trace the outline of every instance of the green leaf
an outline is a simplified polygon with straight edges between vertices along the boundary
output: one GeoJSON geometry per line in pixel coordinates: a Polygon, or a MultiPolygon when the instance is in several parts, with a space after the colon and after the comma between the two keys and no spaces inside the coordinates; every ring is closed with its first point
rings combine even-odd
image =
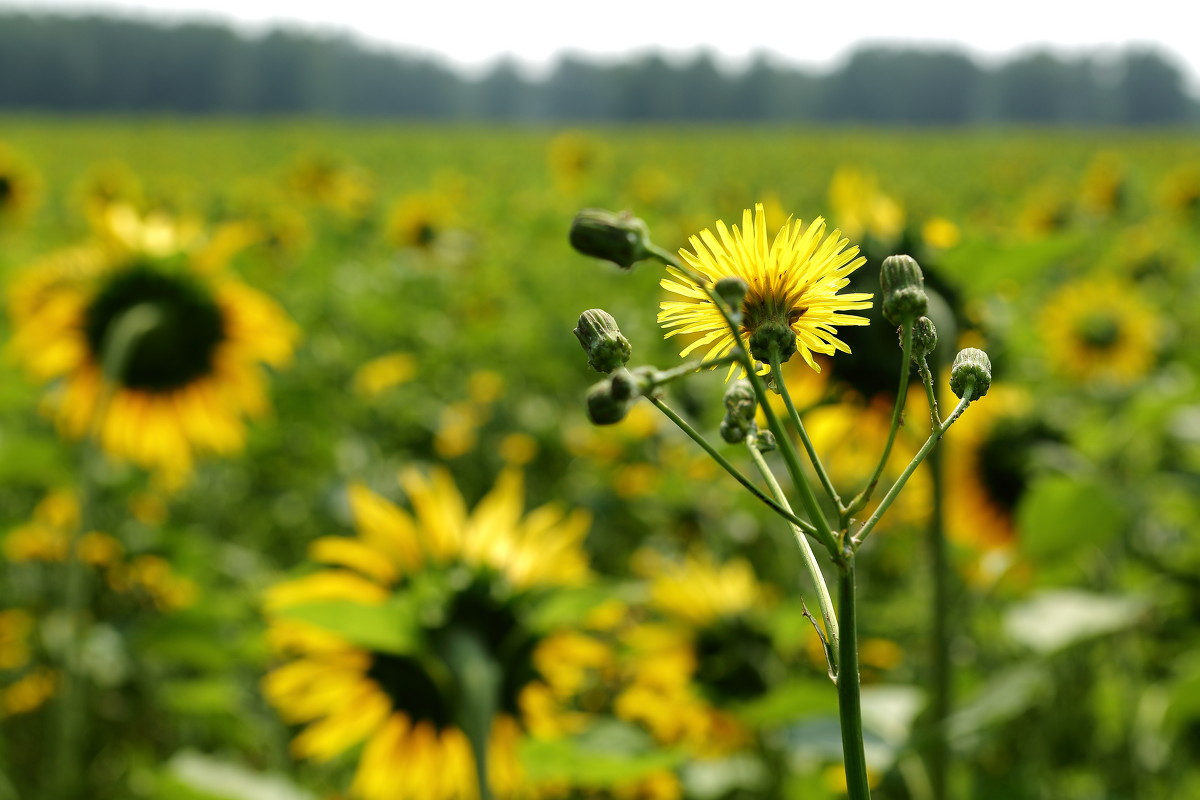
{"type": "Polygon", "coordinates": [[[532,629],[542,632],[548,632],[559,628],[577,626],[594,609],[605,602],[614,599],[635,600],[636,586],[609,582],[602,582],[581,587],[559,588],[542,598],[532,605],[527,622],[532,629]]]}
{"type": "Polygon", "coordinates": [[[301,605],[288,608],[280,612],[280,616],[309,623],[341,636],[351,643],[367,649],[399,655],[409,654],[419,649],[420,641],[415,604],[405,597],[397,597],[383,605],[373,606],[350,602],[327,602],[301,605]]]}
{"type": "Polygon", "coordinates": [[[1004,629],[1013,640],[1041,654],[1048,654],[1065,648],[1079,642],[1124,630],[1136,624],[1148,608],[1148,603],[1140,598],[1125,596],[1105,595],[1072,589],[1042,591],[1029,601],[1010,609],[1004,617],[1004,629]]]}
{"type": "Polygon", "coordinates": [[[836,713],[837,707],[836,687],[827,679],[812,679],[791,681],[774,688],[766,694],[738,706],[732,711],[740,720],[751,726],[757,727],[764,726],[768,727],[790,723],[805,717],[836,713]]]}
{"type": "Polygon", "coordinates": [[[1042,664],[1023,664],[998,674],[986,683],[973,698],[947,719],[947,731],[950,742],[960,747],[970,748],[979,734],[989,728],[1000,725],[1014,718],[1039,702],[1044,693],[1049,690],[1051,682],[1048,670],[1042,664]]]}
{"type": "Polygon", "coordinates": [[[1021,550],[1032,559],[1059,557],[1082,547],[1100,547],[1119,533],[1126,524],[1128,512],[1111,491],[1097,484],[1062,475],[1051,475],[1036,481],[1030,488],[1018,510],[1021,550]]]}
{"type": "Polygon", "coordinates": [[[167,796],[213,800],[313,800],[313,795],[300,789],[284,776],[259,773],[238,764],[216,758],[193,751],[187,750],[176,753],[167,764],[167,772],[170,780],[178,785],[183,791],[173,791],[167,796]]]}

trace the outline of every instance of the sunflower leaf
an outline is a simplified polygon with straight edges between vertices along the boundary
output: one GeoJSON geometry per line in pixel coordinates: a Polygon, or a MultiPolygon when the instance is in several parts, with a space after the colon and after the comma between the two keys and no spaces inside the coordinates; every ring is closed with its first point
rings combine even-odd
{"type": "Polygon", "coordinates": [[[374,606],[351,602],[327,602],[299,605],[279,611],[280,616],[308,623],[345,638],[348,642],[367,649],[398,655],[410,654],[420,649],[420,637],[415,604],[404,598],[396,598],[386,604],[374,606]]]}

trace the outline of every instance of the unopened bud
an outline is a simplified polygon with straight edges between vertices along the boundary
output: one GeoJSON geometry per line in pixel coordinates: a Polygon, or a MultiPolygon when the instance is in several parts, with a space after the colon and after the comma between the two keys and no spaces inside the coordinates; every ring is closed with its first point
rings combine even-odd
{"type": "Polygon", "coordinates": [[[583,209],[575,216],[570,229],[569,240],[573,248],[582,254],[611,262],[624,269],[629,269],[637,262],[650,256],[650,241],[649,232],[644,222],[627,211],[616,213],[601,209],[583,209]]]}
{"type": "Polygon", "coordinates": [[[599,372],[609,373],[627,363],[631,355],[632,349],[630,343],[621,333],[614,318],[603,309],[589,309],[580,316],[576,327],[573,331],[587,354],[589,367],[599,372]]]}
{"type": "Polygon", "coordinates": [[[759,325],[751,335],[749,344],[752,356],[759,361],[767,364],[771,363],[770,353],[773,346],[777,351],[779,363],[785,363],[796,351],[796,333],[788,326],[773,320],[768,320],[759,325]]]}
{"type": "Polygon", "coordinates": [[[760,452],[769,452],[777,449],[777,442],[773,433],[768,430],[762,430],[757,433],[755,444],[760,452]]]}
{"type": "Polygon", "coordinates": [[[720,298],[735,312],[740,312],[742,304],[749,287],[743,279],[735,276],[728,276],[717,281],[714,288],[716,295],[720,298]]]}
{"type": "Polygon", "coordinates": [[[936,349],[938,338],[936,328],[929,317],[923,316],[914,320],[912,335],[912,359],[919,363],[936,349]]]}
{"type": "Polygon", "coordinates": [[[613,390],[612,381],[604,380],[592,385],[587,394],[587,409],[590,420],[597,425],[607,425],[614,424],[624,419],[636,398],[619,398],[613,390]]]}
{"type": "Polygon", "coordinates": [[[967,348],[960,351],[956,356],[951,367],[950,386],[955,395],[961,399],[968,387],[972,387],[972,400],[983,397],[989,390],[992,377],[992,366],[989,358],[985,352],[976,348],[967,348]]]}
{"type": "Polygon", "coordinates": [[[923,273],[917,262],[908,255],[893,255],[884,260],[880,274],[882,293],[882,313],[888,321],[898,325],[924,315],[928,307],[928,299],[923,286],[923,273]]]}
{"type": "Polygon", "coordinates": [[[719,431],[721,438],[729,444],[740,444],[754,431],[756,426],[752,419],[748,421],[737,417],[727,415],[720,424],[719,431]]]}
{"type": "Polygon", "coordinates": [[[726,391],[723,399],[728,416],[733,416],[742,419],[754,419],[757,407],[757,398],[751,386],[747,381],[740,380],[733,383],[726,391]]]}

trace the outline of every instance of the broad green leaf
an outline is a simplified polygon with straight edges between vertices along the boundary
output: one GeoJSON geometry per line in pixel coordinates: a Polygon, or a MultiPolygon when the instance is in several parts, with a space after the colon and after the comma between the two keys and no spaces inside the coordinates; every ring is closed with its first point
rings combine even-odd
{"type": "Polygon", "coordinates": [[[1045,666],[1040,664],[1023,664],[995,676],[981,687],[972,698],[947,720],[948,738],[953,744],[968,748],[973,746],[974,740],[982,731],[1009,721],[1037,703],[1050,686],[1050,676],[1045,666]]]}
{"type": "Polygon", "coordinates": [[[1032,559],[1059,557],[1079,548],[1101,546],[1118,534],[1126,522],[1127,512],[1111,491],[1097,484],[1062,475],[1053,475],[1038,480],[1030,488],[1018,510],[1021,550],[1032,559]]]}
{"type": "Polygon", "coordinates": [[[1136,624],[1147,609],[1147,601],[1135,597],[1098,594],[1074,589],[1042,591],[1032,599],[1009,610],[1004,619],[1005,630],[1013,640],[1041,654],[1048,654],[1085,640],[1102,636],[1124,630],[1136,624]]]}
{"type": "Polygon", "coordinates": [[[313,800],[313,795],[297,787],[284,776],[259,773],[240,765],[189,750],[179,752],[171,758],[167,766],[168,776],[194,797],[215,800],[313,800]]]}
{"type": "Polygon", "coordinates": [[[526,739],[520,747],[520,758],[528,776],[535,783],[567,780],[575,784],[596,788],[610,787],[678,766],[688,757],[685,752],[659,748],[647,733],[636,727],[620,721],[612,720],[597,723],[583,733],[573,737],[555,740],[526,739]]]}
{"type": "Polygon", "coordinates": [[[769,692],[734,709],[734,715],[750,726],[769,726],[785,724],[807,717],[837,713],[837,689],[827,678],[791,681],[774,688],[769,692]]]}

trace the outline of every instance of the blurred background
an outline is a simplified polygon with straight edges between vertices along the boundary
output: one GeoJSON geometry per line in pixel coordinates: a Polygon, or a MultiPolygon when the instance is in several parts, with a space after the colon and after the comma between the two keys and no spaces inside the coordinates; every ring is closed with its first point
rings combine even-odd
{"type": "MultiPolygon", "coordinates": [[[[445,630],[503,630],[507,707],[523,733],[502,798],[842,798],[835,691],[800,596],[816,608],[789,531],[645,402],[612,429],[589,424],[583,397],[597,378],[572,331],[584,309],[607,308],[634,346],[631,365],[676,366],[683,340],[664,340],[656,321],[664,271],[651,262],[626,271],[572,252],[566,234],[579,208],[629,209],[667,250],[761,202],[770,227],[822,217],[867,258],[847,291],[876,291],[882,259],[907,252],[923,265],[940,342],[935,373],[968,345],[991,355],[995,381],[920,470],[858,558],[864,715],[874,797],[889,799],[1163,800],[1200,796],[1200,367],[1196,310],[1200,293],[1200,55],[1177,3],[1149,2],[1119,17],[1033,3],[1007,4],[1003,14],[925,3],[812,8],[767,3],[718,13],[621,2],[601,6],[143,3],[42,3],[0,3],[0,341],[0,798],[279,800],[475,797],[410,765],[464,763],[449,732],[468,700],[442,664],[445,630]],[[439,539],[468,518],[517,542],[540,525],[551,532],[534,577],[439,539]],[[98,388],[112,327],[143,300],[168,310],[110,395],[98,388]],[[439,732],[428,748],[352,719],[375,703],[439,732]],[[390,551],[376,532],[404,530],[390,551]]],[[[872,309],[872,326],[841,331],[853,353],[787,366],[790,389],[842,495],[862,488],[883,446],[901,365],[894,330],[872,309]]],[[[719,442],[724,372],[672,385],[667,400],[749,473],[745,451],[719,442]]],[[[928,434],[926,397],[912,393],[885,489],[928,434]]]]}

